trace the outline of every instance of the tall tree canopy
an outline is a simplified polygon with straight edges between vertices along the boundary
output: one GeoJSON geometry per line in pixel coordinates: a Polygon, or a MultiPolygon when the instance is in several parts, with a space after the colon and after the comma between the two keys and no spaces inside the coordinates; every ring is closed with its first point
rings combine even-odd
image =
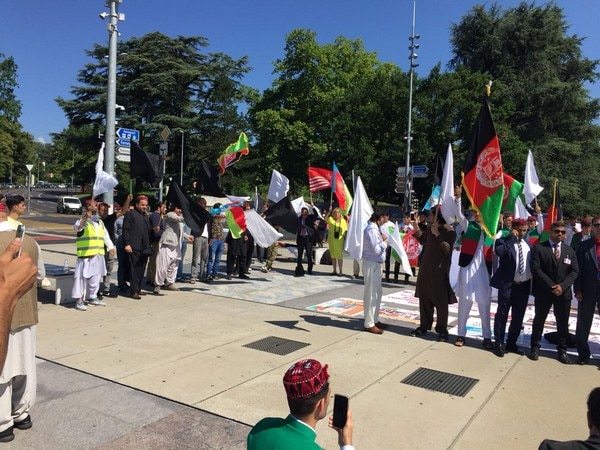
{"type": "MultiPolygon", "coordinates": [[[[200,53],[207,44],[205,37],[172,37],[157,32],[119,43],[116,103],[125,107],[125,111],[119,113],[119,126],[141,130],[141,146],[153,152],[160,139],[159,134],[166,125],[171,129],[171,159],[166,171],[174,176],[179,174],[182,141],[184,145],[184,171],[187,180],[194,177],[200,159],[215,161],[218,154],[246,128],[246,120],[238,111],[238,106],[254,95],[254,91],[242,85],[240,80],[249,69],[246,58],[234,59],[222,53],[200,53]]],[[[93,170],[93,161],[98,149],[98,132],[103,133],[105,112],[108,63],[106,57],[108,49],[97,44],[88,54],[96,62],[88,64],[79,72],[78,81],[82,84],[72,88],[73,99],[67,100],[58,97],[57,101],[69,119],[69,128],[81,128],[88,131],[83,133],[66,130],[54,139],[61,143],[66,159],[71,160],[70,147],[85,152],[88,160],[88,170],[93,170]]],[[[125,165],[117,165],[122,172],[128,171],[125,165]]]]}
{"type": "Polygon", "coordinates": [[[497,4],[476,7],[451,29],[454,55],[449,66],[456,70],[463,68],[489,76],[500,89],[492,94],[493,113],[501,129],[500,140],[505,168],[510,173],[521,178],[528,148],[533,150],[542,183],[549,187],[554,178],[560,178],[563,203],[573,212],[589,212],[599,210],[600,200],[587,189],[592,175],[587,169],[593,166],[595,171],[600,161],[598,149],[599,129],[595,123],[600,113],[599,99],[590,99],[585,83],[598,81],[597,65],[599,61],[583,57],[581,47],[584,38],[568,34],[568,27],[562,9],[552,2],[542,6],[523,2],[516,7],[504,10],[497,4]]]}

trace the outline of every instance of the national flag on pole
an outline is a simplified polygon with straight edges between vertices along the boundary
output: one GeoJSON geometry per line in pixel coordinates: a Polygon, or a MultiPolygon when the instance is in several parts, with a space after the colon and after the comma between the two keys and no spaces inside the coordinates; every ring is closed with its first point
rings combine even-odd
{"type": "Polygon", "coordinates": [[[502,162],[499,142],[493,121],[487,96],[482,103],[478,117],[473,130],[472,141],[463,166],[462,175],[462,184],[473,208],[480,213],[482,221],[481,226],[485,233],[493,238],[496,233],[503,200],[503,177],[502,162]]]}
{"type": "Polygon", "coordinates": [[[334,161],[333,166],[332,189],[337,199],[339,207],[343,215],[347,215],[349,213],[353,200],[349,190],[347,187],[339,170],[334,161]]]}
{"type": "Polygon", "coordinates": [[[103,170],[104,162],[104,153],[105,143],[102,143],[99,153],[95,169],[96,176],[93,188],[93,193],[92,198],[95,198],[100,195],[113,190],[116,185],[117,187],[118,181],[113,175],[108,173],[103,170]]]}
{"type": "Polygon", "coordinates": [[[130,175],[132,179],[136,178],[140,178],[148,183],[152,188],[158,188],[163,177],[163,172],[164,160],[158,155],[144,151],[138,143],[132,139],[131,146],[130,175]]]}
{"type": "Polygon", "coordinates": [[[249,146],[248,139],[245,133],[241,132],[238,138],[237,142],[232,143],[227,147],[223,153],[217,160],[220,167],[219,175],[224,175],[225,169],[236,163],[243,155],[247,155],[249,152],[249,146]]]}
{"type": "Polygon", "coordinates": [[[515,203],[517,199],[521,194],[523,190],[523,184],[504,172],[503,174],[504,194],[502,207],[503,211],[507,211],[513,213],[515,212],[515,203]]]}
{"type": "Polygon", "coordinates": [[[552,223],[563,219],[563,214],[562,205],[560,197],[559,183],[558,179],[556,179],[553,186],[553,193],[552,202],[549,206],[548,213],[545,224],[545,230],[549,231],[552,223]]]}
{"type": "Polygon", "coordinates": [[[194,233],[198,234],[203,232],[205,226],[209,221],[211,216],[209,212],[192,200],[176,180],[172,180],[166,199],[167,202],[178,206],[182,209],[182,214],[186,223],[194,233]]]}
{"type": "Polygon", "coordinates": [[[267,196],[267,199],[272,201],[276,203],[286,197],[289,190],[289,179],[282,174],[276,170],[273,170],[270,184],[267,196]]]}
{"type": "Polygon", "coordinates": [[[439,151],[436,154],[435,170],[434,173],[433,182],[434,186],[441,186],[444,170],[444,164],[443,160],[439,151]]]}
{"type": "Polygon", "coordinates": [[[523,192],[527,206],[532,203],[530,202],[542,192],[544,188],[540,185],[538,177],[534,163],[534,159],[531,150],[529,150],[526,164],[524,180],[524,187],[523,192]]]}
{"type": "Polygon", "coordinates": [[[455,222],[456,212],[456,208],[454,192],[455,187],[454,184],[454,171],[453,156],[451,144],[449,143],[442,178],[441,191],[439,201],[441,207],[440,212],[447,223],[451,224],[455,222]]]}
{"type": "Polygon", "coordinates": [[[354,259],[358,260],[362,259],[362,255],[364,231],[369,219],[373,213],[373,209],[360,177],[357,177],[356,182],[354,202],[351,210],[346,239],[344,248],[354,259]]]}
{"type": "Polygon", "coordinates": [[[310,192],[313,192],[333,187],[332,186],[332,171],[322,168],[310,167],[309,165],[308,169],[309,187],[310,192]]]}
{"type": "Polygon", "coordinates": [[[424,211],[428,211],[433,207],[439,204],[440,200],[441,186],[439,185],[434,185],[431,194],[428,199],[423,208],[424,211]]]}
{"type": "Polygon", "coordinates": [[[197,191],[205,195],[209,195],[217,197],[226,197],[221,186],[221,182],[219,172],[219,168],[203,160],[202,159],[197,181],[197,191]]]}
{"type": "Polygon", "coordinates": [[[229,230],[229,231],[235,239],[239,239],[241,235],[246,229],[246,219],[244,213],[244,208],[237,206],[239,207],[233,207],[229,209],[225,212],[226,220],[229,230]]]}

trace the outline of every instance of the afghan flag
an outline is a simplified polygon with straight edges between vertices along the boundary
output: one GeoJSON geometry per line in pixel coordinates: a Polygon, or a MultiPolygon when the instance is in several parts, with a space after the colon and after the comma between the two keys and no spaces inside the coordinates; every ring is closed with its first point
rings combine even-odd
{"type": "Polygon", "coordinates": [[[248,139],[245,133],[241,132],[237,141],[231,144],[226,148],[224,152],[217,160],[220,167],[219,175],[224,175],[225,169],[236,163],[243,155],[247,155],[249,152],[249,148],[248,139]]]}
{"type": "Polygon", "coordinates": [[[229,230],[229,231],[235,239],[239,239],[241,235],[246,229],[246,219],[244,213],[243,207],[236,206],[229,209],[225,211],[226,220],[229,230]]]}
{"type": "Polygon", "coordinates": [[[522,194],[524,185],[507,174],[503,173],[504,194],[503,199],[502,207],[503,211],[507,211],[513,213],[515,212],[515,203],[518,197],[522,194]]]}
{"type": "Polygon", "coordinates": [[[334,192],[338,202],[339,207],[343,215],[348,215],[353,200],[349,190],[346,185],[341,174],[338,169],[334,161],[333,165],[332,188],[332,192],[334,192]]]}
{"type": "Polygon", "coordinates": [[[333,187],[332,186],[332,171],[322,168],[312,167],[308,167],[309,188],[310,192],[313,192],[333,187]]]}
{"type": "Polygon", "coordinates": [[[482,219],[482,229],[490,238],[495,236],[502,207],[504,191],[502,163],[499,142],[495,129],[487,97],[485,97],[482,103],[478,117],[474,127],[471,144],[465,160],[462,172],[462,184],[473,208],[479,213],[482,219]]]}
{"type": "Polygon", "coordinates": [[[561,201],[560,197],[559,184],[558,180],[555,180],[553,187],[553,192],[552,203],[549,205],[548,212],[544,228],[544,230],[549,232],[552,223],[563,219],[563,214],[561,201]]]}

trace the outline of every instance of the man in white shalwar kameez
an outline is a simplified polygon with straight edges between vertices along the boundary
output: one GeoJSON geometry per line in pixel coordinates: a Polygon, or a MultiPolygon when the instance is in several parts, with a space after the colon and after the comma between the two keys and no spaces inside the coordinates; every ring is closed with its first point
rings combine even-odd
{"type": "Polygon", "coordinates": [[[162,286],[167,290],[179,291],[175,284],[179,262],[182,258],[182,239],[184,239],[189,243],[193,242],[193,236],[183,233],[184,220],[181,208],[175,205],[165,218],[165,226],[159,242],[159,248],[156,263],[155,282],[154,294],[159,294],[162,286]]]}
{"type": "Polygon", "coordinates": [[[96,202],[91,200],[82,218],[76,221],[74,228],[77,234],[76,244],[77,248],[77,259],[74,274],[74,280],[72,294],[72,298],[77,298],[76,309],[82,311],[88,310],[83,299],[89,304],[97,306],[107,306],[104,302],[98,299],[97,294],[101,281],[106,274],[106,268],[104,255],[106,248],[114,257],[116,250],[98,214],[96,202]]]}
{"type": "Polygon", "coordinates": [[[467,329],[467,323],[473,302],[477,303],[480,317],[483,340],[483,344],[486,349],[493,349],[490,316],[491,295],[490,276],[493,248],[493,239],[487,237],[480,225],[480,217],[478,212],[474,212],[474,221],[468,221],[462,213],[461,200],[462,188],[457,188],[455,192],[456,198],[456,212],[461,229],[464,230],[461,236],[461,253],[459,259],[459,271],[455,293],[458,300],[458,336],[454,344],[460,347],[464,346],[467,329]]]}

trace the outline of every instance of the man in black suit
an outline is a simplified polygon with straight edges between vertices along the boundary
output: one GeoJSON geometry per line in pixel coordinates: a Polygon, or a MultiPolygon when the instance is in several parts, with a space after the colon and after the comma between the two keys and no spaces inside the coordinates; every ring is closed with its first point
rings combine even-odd
{"type": "Polygon", "coordinates": [[[137,300],[141,299],[141,295],[146,295],[140,291],[148,257],[152,254],[151,241],[151,231],[152,229],[147,212],[148,199],[145,195],[141,195],[136,199],[133,211],[131,211],[124,216],[122,240],[123,238],[124,250],[128,254],[131,268],[131,286],[130,297],[137,300]]]}
{"type": "Polygon", "coordinates": [[[589,359],[591,354],[588,341],[590,331],[596,309],[600,310],[600,217],[596,217],[592,219],[593,232],[593,238],[582,242],[577,251],[577,259],[579,267],[579,273],[574,288],[576,297],[578,301],[578,308],[576,334],[577,349],[579,357],[579,364],[586,364],[589,359]]]}
{"type": "Polygon", "coordinates": [[[573,249],[564,243],[566,231],[563,222],[552,222],[550,229],[550,240],[537,245],[533,249],[532,261],[533,291],[535,298],[535,313],[531,338],[531,351],[528,357],[535,362],[539,356],[540,342],[542,335],[545,321],[551,307],[553,307],[559,339],[558,349],[558,360],[564,364],[573,364],[567,354],[567,343],[569,336],[569,323],[570,305],[572,297],[571,288],[577,277],[578,271],[577,257],[573,249]]]}
{"type": "Polygon", "coordinates": [[[516,342],[520,334],[531,288],[531,248],[524,238],[527,234],[527,224],[525,219],[513,219],[512,224],[512,229],[507,236],[496,240],[494,244],[494,251],[499,259],[499,266],[491,279],[491,286],[498,289],[498,306],[494,321],[494,332],[495,342],[494,353],[499,357],[503,357],[506,351],[512,352],[521,355],[525,354],[518,347],[516,342]],[[505,346],[504,340],[509,311],[512,309],[512,319],[509,327],[508,338],[505,346]]]}
{"type": "Polygon", "coordinates": [[[296,239],[298,253],[297,260],[297,265],[295,271],[295,276],[304,276],[305,272],[302,263],[304,253],[306,250],[307,258],[307,273],[311,276],[313,267],[312,248],[312,243],[313,235],[315,232],[315,218],[314,214],[309,214],[308,208],[304,207],[301,210],[301,215],[299,219],[299,224],[296,239]]]}

